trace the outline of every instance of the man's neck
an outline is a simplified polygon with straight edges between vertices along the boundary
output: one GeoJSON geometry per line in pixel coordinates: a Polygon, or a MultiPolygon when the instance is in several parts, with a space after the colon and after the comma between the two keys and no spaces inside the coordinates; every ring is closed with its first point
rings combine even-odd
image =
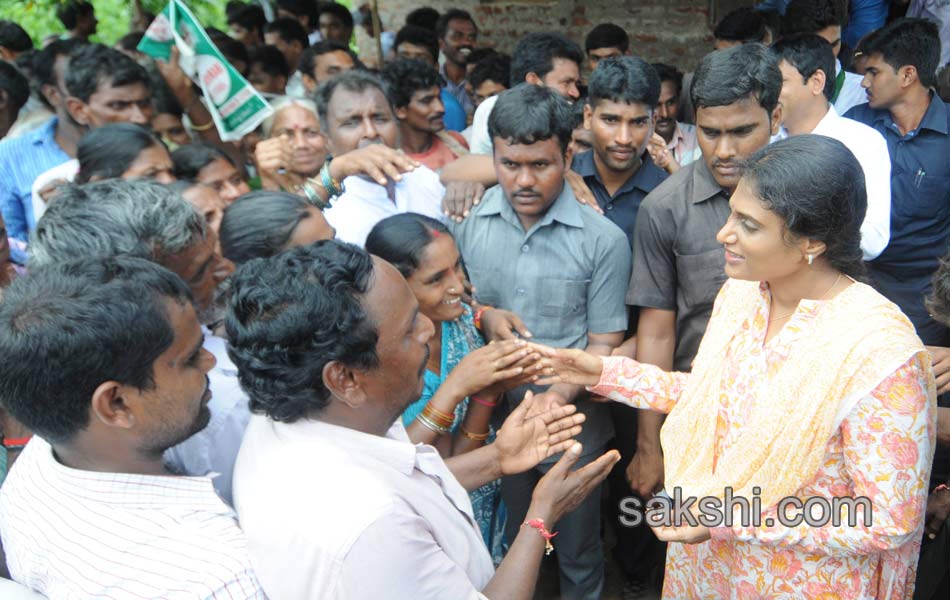
{"type": "Polygon", "coordinates": [[[596,151],[594,151],[593,156],[595,168],[602,182],[608,193],[612,196],[632,177],[637,173],[643,162],[642,158],[638,158],[637,162],[629,169],[625,171],[617,171],[610,169],[602,163],[596,151]]]}
{"type": "Polygon", "coordinates": [[[78,439],[65,444],[52,444],[54,455],[59,463],[69,468],[86,471],[106,473],[122,473],[159,476],[170,474],[164,465],[161,453],[156,456],[145,456],[135,448],[118,449],[113,443],[100,443],[83,439],[78,439]]]}
{"type": "Polygon", "coordinates": [[[352,408],[336,398],[331,398],[329,405],[317,414],[310,417],[328,424],[343,427],[364,433],[384,437],[395,421],[389,416],[374,414],[367,407],[361,410],[352,408]]]}
{"type": "Polygon", "coordinates": [[[78,144],[84,132],[77,125],[72,122],[68,116],[58,115],[58,118],[54,134],[54,139],[58,146],[68,155],[73,158],[76,158],[78,144]]]}
{"type": "Polygon", "coordinates": [[[444,66],[444,71],[446,78],[454,84],[457,84],[465,78],[466,74],[466,66],[457,64],[447,59],[444,66]]]}
{"type": "Polygon", "coordinates": [[[930,105],[931,100],[929,91],[921,86],[915,86],[914,90],[910,91],[889,109],[892,118],[903,136],[910,132],[918,128],[930,105]]]}
{"type": "Polygon", "coordinates": [[[401,141],[403,150],[410,154],[420,154],[428,151],[432,147],[437,135],[430,131],[420,130],[410,126],[400,124],[401,141]]]}
{"type": "Polygon", "coordinates": [[[790,135],[799,135],[812,133],[823,118],[828,114],[830,104],[826,101],[821,103],[816,102],[809,106],[806,112],[798,119],[786,121],[785,126],[790,135]]]}
{"type": "Polygon", "coordinates": [[[663,139],[668,145],[674,139],[678,126],[677,124],[673,129],[669,131],[669,133],[665,135],[661,132],[658,132],[663,139]]]}

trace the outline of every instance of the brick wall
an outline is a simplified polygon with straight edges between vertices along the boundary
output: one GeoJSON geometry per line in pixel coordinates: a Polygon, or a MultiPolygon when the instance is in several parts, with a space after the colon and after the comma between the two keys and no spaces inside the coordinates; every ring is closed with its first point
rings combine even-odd
{"type": "Polygon", "coordinates": [[[712,46],[711,30],[708,24],[710,4],[708,0],[444,0],[379,0],[381,18],[387,29],[397,30],[404,22],[405,15],[414,8],[425,5],[444,11],[450,8],[461,8],[471,12],[479,24],[481,32],[480,43],[509,53],[521,35],[533,31],[554,30],[563,32],[582,45],[586,33],[594,26],[603,22],[617,23],[631,35],[633,52],[652,62],[659,61],[674,64],[685,70],[692,70],[697,62],[712,46]]]}

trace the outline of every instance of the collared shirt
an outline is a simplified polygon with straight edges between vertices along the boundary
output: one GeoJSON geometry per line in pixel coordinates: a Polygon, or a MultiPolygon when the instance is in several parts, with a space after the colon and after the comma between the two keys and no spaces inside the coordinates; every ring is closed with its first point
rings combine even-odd
{"type": "Polygon", "coordinates": [[[470,145],[470,152],[474,154],[493,155],[493,145],[488,132],[488,120],[490,115],[497,100],[497,95],[486,99],[479,105],[475,111],[471,127],[472,131],[470,145]]]}
{"type": "Polygon", "coordinates": [[[236,506],[258,577],[271,600],[291,599],[350,600],[393,598],[420,600],[478,599],[495,572],[473,514],[469,497],[432,446],[412,444],[398,418],[384,437],[309,419],[284,424],[256,414],[251,420],[234,475],[236,506]]]}
{"type": "Polygon", "coordinates": [[[921,338],[926,344],[944,346],[950,345],[950,330],[930,318],[923,300],[931,291],[930,279],[938,267],[939,260],[950,249],[950,111],[938,95],[931,94],[930,104],[917,128],[903,136],[887,109],[872,109],[867,103],[852,110],[846,116],[870,126],[882,134],[886,141],[891,159],[891,207],[890,240],[883,253],[869,264],[875,288],[900,306],[915,325],[921,338]]]}
{"type": "Polygon", "coordinates": [[[401,180],[388,188],[360,176],[348,176],[343,183],[345,190],[324,213],[327,220],[336,230],[336,239],[362,246],[375,224],[388,216],[408,212],[413,212],[444,220],[441,205],[445,192],[437,174],[423,165],[403,175],[401,180]],[[389,197],[391,189],[395,201],[389,197]]]}
{"type": "Polygon", "coordinates": [[[708,322],[716,295],[726,279],[723,247],[716,239],[716,235],[726,222],[730,213],[729,196],[718,184],[701,158],[681,169],[661,184],[643,200],[638,217],[633,249],[633,267],[626,299],[628,305],[676,311],[676,340],[673,368],[678,371],[688,371],[708,322]]]}
{"type": "Polygon", "coordinates": [[[218,599],[265,598],[252,570],[245,537],[237,525],[234,514],[216,495],[209,478],[95,472],[68,468],[57,461],[49,444],[35,436],[21,454],[0,490],[0,533],[10,573],[16,581],[52,599],[83,598],[117,598],[218,599]]]}
{"type": "Polygon", "coordinates": [[[867,194],[867,212],[861,228],[861,247],[865,260],[871,260],[880,255],[888,243],[890,232],[891,199],[890,186],[891,163],[886,142],[881,134],[864,124],[851,119],[840,117],[833,106],[829,106],[828,111],[811,133],[829,137],[841,142],[854,154],[861,166],[864,174],[867,194]]]}
{"type": "Polygon", "coordinates": [[[0,142],[0,206],[9,235],[27,242],[29,233],[35,226],[31,197],[31,187],[36,177],[48,169],[71,159],[58,145],[55,140],[55,131],[58,120],[55,116],[43,126],[17,138],[0,142]]]}
{"type": "Polygon", "coordinates": [[[211,417],[207,426],[183,442],[167,450],[164,455],[165,463],[176,472],[186,475],[197,476],[214,475],[214,487],[223,500],[230,505],[232,501],[232,479],[234,467],[246,427],[250,419],[249,400],[238,381],[238,370],[227,354],[226,340],[213,334],[206,328],[202,327],[205,336],[203,348],[215,356],[217,364],[208,374],[212,397],[208,405],[211,417]]]}
{"type": "MultiPolygon", "coordinates": [[[[476,288],[479,302],[515,312],[520,316],[537,342],[556,347],[585,348],[588,342],[588,334],[622,332],[627,325],[624,289],[630,266],[630,247],[626,236],[616,225],[590,208],[579,204],[569,186],[565,184],[559,196],[543,216],[526,232],[499,185],[489,189],[480,203],[463,222],[450,224],[472,283],[476,288]]],[[[603,445],[612,434],[608,406],[581,399],[577,408],[588,417],[579,439],[586,449],[593,451],[603,445]]],[[[517,405],[523,397],[524,389],[519,388],[508,394],[510,404],[517,405]]]]}
{"type": "Polygon", "coordinates": [[[594,195],[605,216],[623,230],[632,246],[632,242],[638,210],[643,199],[658,185],[667,178],[667,173],[655,165],[647,151],[643,154],[641,163],[636,172],[611,196],[604,185],[595,165],[594,150],[575,155],[571,168],[583,177],[585,182],[594,195]]]}
{"type": "MultiPolygon", "coordinates": [[[[867,102],[867,96],[866,91],[861,85],[863,76],[848,71],[844,71],[844,81],[833,103],[834,107],[839,115],[843,115],[853,107],[867,102]]],[[[843,68],[839,60],[836,58],[836,74],[841,73],[843,68]]]]}
{"type": "Polygon", "coordinates": [[[475,110],[474,104],[465,87],[466,80],[464,78],[457,83],[452,82],[446,73],[446,68],[444,62],[440,67],[440,73],[446,83],[443,89],[452,94],[464,110],[466,114],[472,114],[475,110]]]}
{"type": "Polygon", "coordinates": [[[671,153],[673,157],[681,167],[685,166],[700,158],[701,154],[698,144],[696,129],[695,125],[678,122],[671,140],[667,144],[667,148],[671,153]]]}

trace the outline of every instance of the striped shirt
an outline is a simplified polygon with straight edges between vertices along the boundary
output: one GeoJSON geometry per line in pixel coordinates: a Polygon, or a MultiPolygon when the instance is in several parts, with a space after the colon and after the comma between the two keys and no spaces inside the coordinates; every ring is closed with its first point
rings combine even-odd
{"type": "Polygon", "coordinates": [[[36,222],[33,211],[31,190],[34,180],[41,174],[54,167],[72,159],[59,146],[55,140],[57,118],[53,117],[44,125],[19,137],[0,142],[0,207],[9,236],[26,241],[36,222]]]}
{"type": "Polygon", "coordinates": [[[216,496],[209,478],[91,472],[67,468],[56,460],[49,444],[35,436],[25,449],[0,490],[0,530],[9,570],[14,580],[52,599],[104,598],[119,599],[232,599],[265,598],[250,565],[246,541],[233,512],[216,496]]]}

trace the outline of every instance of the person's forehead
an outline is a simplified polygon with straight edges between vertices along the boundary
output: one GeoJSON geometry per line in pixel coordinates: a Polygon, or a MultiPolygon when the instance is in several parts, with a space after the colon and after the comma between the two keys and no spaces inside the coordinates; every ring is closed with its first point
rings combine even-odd
{"type": "Polygon", "coordinates": [[[315,124],[320,125],[317,117],[310,111],[300,106],[294,105],[290,105],[280,109],[275,116],[273,124],[274,129],[296,125],[303,126],[311,126],[315,124]]]}
{"type": "Polygon", "coordinates": [[[199,172],[199,177],[203,180],[217,181],[227,179],[238,170],[226,160],[222,158],[216,158],[203,167],[199,172]]]}
{"type": "Polygon", "coordinates": [[[622,115],[627,118],[634,118],[642,116],[649,116],[651,111],[650,107],[643,103],[633,103],[619,102],[608,99],[602,99],[593,106],[593,113],[598,115],[606,113],[614,115],[622,115]]]}
{"type": "Polygon", "coordinates": [[[170,362],[177,362],[183,358],[187,358],[202,338],[203,334],[193,305],[189,302],[180,302],[174,299],[165,297],[163,301],[169,321],[172,327],[174,337],[171,345],[160,356],[170,362]]]}
{"type": "Polygon", "coordinates": [[[374,86],[370,86],[362,90],[358,91],[337,87],[334,91],[328,103],[328,113],[336,117],[343,118],[353,114],[361,115],[379,112],[392,113],[387,100],[381,90],[374,86]]]}
{"type": "Polygon", "coordinates": [[[413,94],[413,99],[418,100],[428,96],[440,96],[440,90],[439,86],[433,86],[429,88],[417,89],[413,94]]]}
{"type": "Polygon", "coordinates": [[[320,24],[329,26],[330,25],[337,24],[342,25],[342,19],[338,15],[331,13],[324,12],[320,15],[319,20],[320,24]]]}
{"type": "Polygon", "coordinates": [[[598,58],[603,58],[617,56],[621,55],[622,51],[617,47],[603,47],[601,48],[591,49],[588,54],[598,58]]]}
{"type": "Polygon", "coordinates": [[[464,18],[453,18],[448,23],[447,27],[448,31],[455,31],[465,33],[474,32],[476,28],[472,22],[464,18]]]}
{"type": "Polygon", "coordinates": [[[710,107],[696,107],[696,114],[697,126],[708,128],[719,128],[726,129],[749,124],[755,124],[768,119],[769,115],[756,99],[748,96],[729,105],[710,107]]]}
{"type": "Polygon", "coordinates": [[[676,91],[677,87],[676,82],[672,80],[662,80],[660,93],[661,99],[665,96],[670,97],[676,95],[676,91]]]}
{"type": "Polygon", "coordinates": [[[138,82],[117,86],[112,86],[112,77],[105,77],[100,79],[99,83],[96,90],[92,95],[98,98],[112,100],[133,101],[137,101],[150,98],[148,87],[142,82],[138,82]]]}
{"type": "Polygon", "coordinates": [[[504,84],[490,79],[488,79],[481,82],[477,88],[476,87],[476,92],[484,91],[489,92],[493,91],[499,88],[505,88],[504,84]]]}
{"type": "Polygon", "coordinates": [[[782,70],[783,75],[791,75],[795,74],[800,75],[800,73],[796,67],[784,58],[779,61],[779,67],[781,72],[782,70]]]}
{"type": "Polygon", "coordinates": [[[510,160],[523,161],[527,162],[536,160],[549,159],[556,157],[561,154],[561,148],[559,140],[555,135],[550,138],[545,140],[537,141],[531,144],[515,143],[511,143],[501,138],[495,138],[494,145],[495,154],[510,160]]]}
{"type": "Polygon", "coordinates": [[[552,69],[548,75],[558,77],[562,77],[579,76],[579,65],[572,60],[563,58],[554,58],[552,62],[552,69]]]}
{"type": "Polygon", "coordinates": [[[335,50],[321,54],[316,57],[316,63],[319,65],[347,65],[351,66],[355,64],[351,56],[346,52],[342,50],[335,50]]]}

